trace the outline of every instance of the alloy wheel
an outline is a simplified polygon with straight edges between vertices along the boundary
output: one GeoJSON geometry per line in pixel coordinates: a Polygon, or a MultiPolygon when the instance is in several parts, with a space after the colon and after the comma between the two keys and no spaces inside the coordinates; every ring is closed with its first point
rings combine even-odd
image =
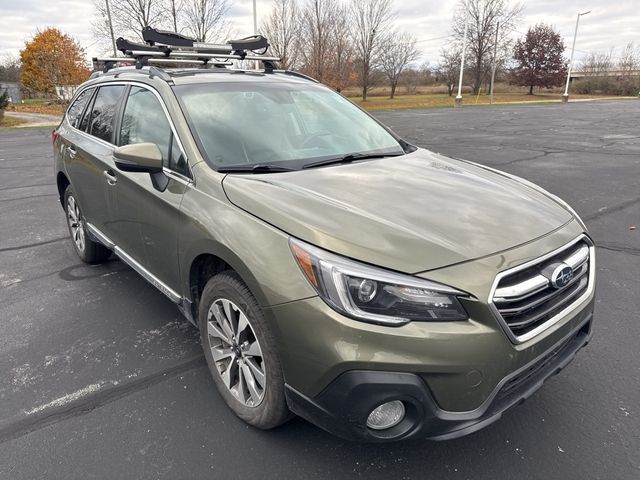
{"type": "Polygon", "coordinates": [[[257,407],[264,399],[266,383],[266,373],[262,351],[252,326],[244,312],[235,304],[229,300],[223,298],[215,300],[209,310],[207,318],[207,335],[209,347],[218,372],[224,384],[237,400],[247,407],[257,407]]]}
{"type": "Polygon", "coordinates": [[[83,252],[85,248],[85,235],[83,222],[78,205],[74,197],[70,195],[67,201],[67,218],[72,238],[79,251],[83,252]]]}

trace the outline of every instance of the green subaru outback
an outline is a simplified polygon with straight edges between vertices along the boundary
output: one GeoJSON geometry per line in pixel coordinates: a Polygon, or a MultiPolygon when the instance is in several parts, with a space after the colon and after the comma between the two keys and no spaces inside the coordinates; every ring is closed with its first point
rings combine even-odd
{"type": "Polygon", "coordinates": [[[448,158],[409,144],[340,95],[302,75],[265,66],[264,71],[230,69],[219,63],[208,68],[159,68],[150,62],[136,67],[107,68],[79,88],[61,124],[52,132],[58,189],[76,251],[83,261],[98,264],[114,253],[165,294],[200,331],[203,349],[216,386],[228,406],[247,423],[266,430],[281,424],[296,414],[341,437],[365,441],[384,441],[418,437],[446,439],[468,434],[500,418],[504,411],[528,398],[544,381],[561,370],[590,339],[594,299],[595,249],[582,221],[565,202],[525,180],[467,161],[448,158]]]}

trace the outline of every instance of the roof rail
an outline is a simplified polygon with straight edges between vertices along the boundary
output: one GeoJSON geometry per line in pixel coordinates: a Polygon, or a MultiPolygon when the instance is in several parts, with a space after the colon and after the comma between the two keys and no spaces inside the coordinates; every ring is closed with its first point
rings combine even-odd
{"type": "Polygon", "coordinates": [[[281,72],[285,73],[286,74],[298,77],[311,81],[315,83],[320,83],[319,80],[307,75],[300,72],[289,70],[282,70],[281,72]]]}
{"type": "MultiPolygon", "coordinates": [[[[132,69],[131,70],[110,72],[116,76],[122,73],[139,73],[147,75],[151,78],[156,76],[168,82],[172,81],[172,77],[167,72],[160,68],[153,66],[149,66],[146,70],[138,69],[132,69]]],[[[105,67],[104,63],[118,63],[122,59],[117,58],[100,59],[93,57],[94,67],[100,64],[99,68],[95,68],[90,77],[91,78],[96,78],[106,73],[109,73],[115,66],[105,67]]]]}
{"type": "Polygon", "coordinates": [[[178,33],[160,30],[147,26],[142,31],[142,36],[146,43],[137,43],[121,38],[116,39],[116,47],[125,55],[121,57],[93,58],[94,70],[106,72],[122,64],[134,64],[138,70],[145,66],[153,67],[155,73],[149,71],[149,75],[155,75],[162,78],[161,70],[155,66],[193,65],[207,68],[212,65],[216,67],[225,67],[233,64],[232,60],[256,60],[262,62],[266,73],[272,73],[276,68],[275,64],[280,58],[265,55],[269,45],[268,40],[261,35],[257,35],[220,44],[203,43],[178,33]]]}

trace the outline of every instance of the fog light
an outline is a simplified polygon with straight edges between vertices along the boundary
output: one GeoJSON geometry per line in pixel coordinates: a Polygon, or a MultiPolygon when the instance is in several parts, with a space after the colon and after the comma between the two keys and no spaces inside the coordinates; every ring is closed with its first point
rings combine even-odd
{"type": "Polygon", "coordinates": [[[403,419],[405,415],[405,407],[401,401],[396,400],[394,401],[388,402],[381,405],[374,409],[369,415],[367,421],[367,427],[377,430],[382,430],[391,428],[399,424],[403,419]]]}

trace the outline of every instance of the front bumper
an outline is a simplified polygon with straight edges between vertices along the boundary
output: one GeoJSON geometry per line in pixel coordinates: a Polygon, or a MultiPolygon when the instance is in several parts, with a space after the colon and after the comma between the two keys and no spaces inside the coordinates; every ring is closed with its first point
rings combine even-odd
{"type": "Polygon", "coordinates": [[[412,373],[401,373],[378,371],[352,370],[341,374],[313,399],[306,396],[287,385],[286,393],[289,406],[293,412],[335,435],[351,440],[377,442],[405,439],[415,437],[442,440],[455,438],[472,433],[498,420],[506,410],[522,402],[538,390],[547,379],[561,371],[590,340],[593,313],[585,312],[583,321],[567,335],[546,351],[502,380],[483,404],[474,410],[465,412],[453,412],[442,410],[438,405],[427,385],[420,376],[412,373]],[[405,406],[406,415],[403,421],[388,430],[378,431],[366,428],[366,420],[370,412],[379,405],[392,400],[402,400],[405,406]]]}

